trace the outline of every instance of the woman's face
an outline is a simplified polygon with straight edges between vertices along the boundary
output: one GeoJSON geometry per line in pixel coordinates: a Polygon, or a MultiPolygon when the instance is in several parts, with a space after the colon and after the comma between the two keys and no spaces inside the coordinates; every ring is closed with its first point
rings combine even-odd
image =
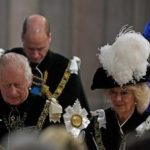
{"type": "Polygon", "coordinates": [[[125,115],[126,114],[131,114],[131,111],[132,113],[135,107],[135,97],[133,93],[134,92],[130,90],[126,87],[121,87],[123,88],[118,87],[116,88],[114,88],[110,89],[109,93],[113,106],[113,107],[115,111],[119,116],[123,114],[125,115]]]}

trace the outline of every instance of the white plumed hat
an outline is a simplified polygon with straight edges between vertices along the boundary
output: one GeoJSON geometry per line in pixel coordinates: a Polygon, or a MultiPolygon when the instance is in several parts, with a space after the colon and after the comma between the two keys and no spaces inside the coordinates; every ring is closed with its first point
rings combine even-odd
{"type": "Polygon", "coordinates": [[[106,45],[100,48],[99,60],[102,67],[97,70],[94,76],[93,82],[92,89],[101,88],[111,88],[117,86],[122,86],[128,84],[135,84],[139,82],[144,82],[148,80],[150,75],[149,63],[147,62],[150,52],[150,45],[148,41],[139,33],[137,33],[133,30],[130,29],[132,28],[127,28],[126,30],[125,26],[120,32],[116,38],[115,42],[111,45],[106,45]]]}

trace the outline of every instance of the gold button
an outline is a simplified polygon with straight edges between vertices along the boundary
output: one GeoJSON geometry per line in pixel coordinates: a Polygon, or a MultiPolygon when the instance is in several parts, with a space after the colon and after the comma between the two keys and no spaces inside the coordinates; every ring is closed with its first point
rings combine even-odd
{"type": "Polygon", "coordinates": [[[71,123],[73,126],[78,128],[79,127],[82,125],[82,117],[80,115],[76,114],[72,116],[71,119],[71,123]]]}

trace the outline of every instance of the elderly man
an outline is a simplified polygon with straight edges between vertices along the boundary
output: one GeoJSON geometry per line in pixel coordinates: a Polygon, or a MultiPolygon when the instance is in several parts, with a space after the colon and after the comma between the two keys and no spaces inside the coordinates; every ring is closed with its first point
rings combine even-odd
{"type": "Polygon", "coordinates": [[[26,127],[30,127],[30,128],[39,130],[49,125],[50,125],[50,121],[48,119],[48,114],[45,114],[45,118],[41,119],[43,116],[43,111],[45,111],[45,107],[44,106],[49,104],[47,101],[40,96],[36,96],[30,93],[30,89],[32,82],[32,73],[27,58],[22,55],[14,53],[8,53],[3,55],[0,59],[0,89],[1,93],[0,98],[0,138],[13,131],[26,127]]]}

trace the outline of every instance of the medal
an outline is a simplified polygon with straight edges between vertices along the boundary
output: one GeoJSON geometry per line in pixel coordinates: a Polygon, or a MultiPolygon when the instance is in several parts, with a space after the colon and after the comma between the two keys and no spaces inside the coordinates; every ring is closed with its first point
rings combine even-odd
{"type": "Polygon", "coordinates": [[[63,116],[65,124],[65,126],[68,132],[69,132],[76,138],[77,136],[78,138],[80,134],[83,128],[84,130],[87,127],[90,122],[88,118],[87,117],[88,113],[87,113],[86,109],[82,108],[79,101],[77,99],[74,104],[72,105],[74,106],[69,106],[65,109],[66,113],[63,116]]]}
{"type": "Polygon", "coordinates": [[[62,112],[62,106],[59,104],[58,103],[56,99],[54,98],[49,99],[51,100],[49,108],[49,119],[51,123],[51,121],[55,123],[57,122],[60,122],[60,120],[62,112]]]}

